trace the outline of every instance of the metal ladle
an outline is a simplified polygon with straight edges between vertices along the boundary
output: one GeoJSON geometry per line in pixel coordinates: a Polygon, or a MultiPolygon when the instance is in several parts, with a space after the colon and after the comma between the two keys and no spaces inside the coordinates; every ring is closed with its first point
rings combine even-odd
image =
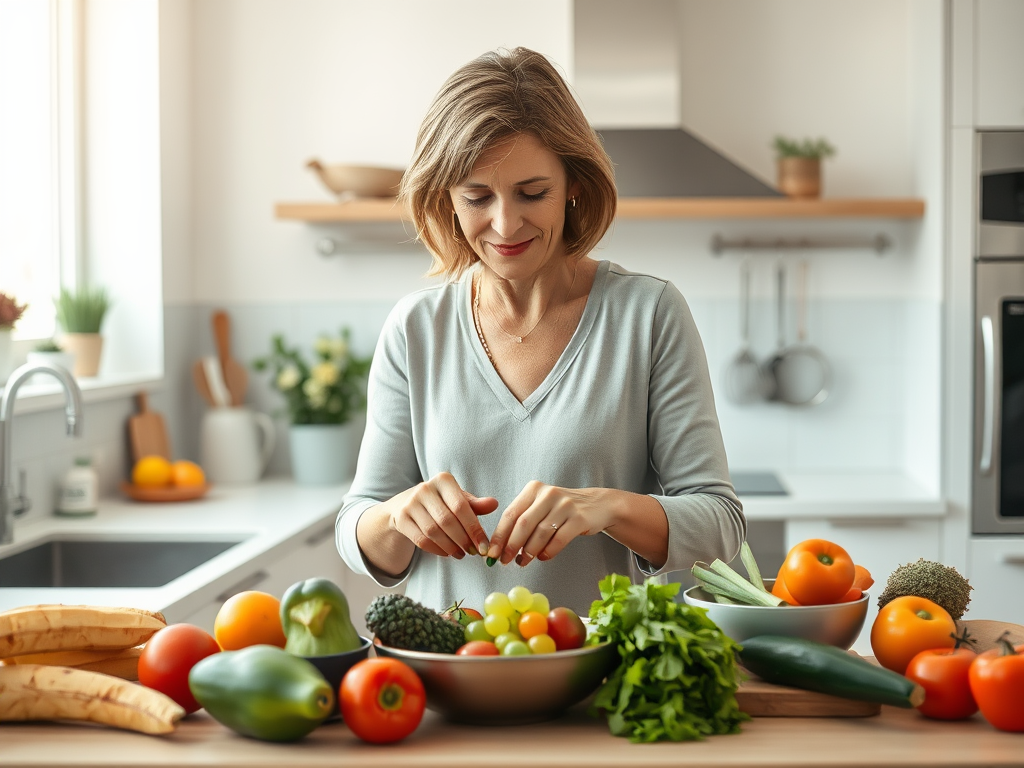
{"type": "Polygon", "coordinates": [[[740,301],[742,342],[740,350],[728,366],[725,378],[726,395],[733,402],[739,404],[748,404],[760,399],[762,395],[761,379],[762,375],[761,367],[751,351],[749,337],[750,269],[749,259],[744,259],[741,264],[741,297],[740,301]]]}
{"type": "MultiPolygon", "coordinates": [[[[808,265],[805,260],[801,265],[798,292],[798,320],[797,343],[786,348],[773,360],[771,368],[775,384],[774,399],[787,404],[812,406],[820,404],[828,397],[831,384],[831,367],[825,355],[814,346],[806,342],[806,302],[808,265]]],[[[782,336],[782,306],[783,274],[780,266],[779,276],[780,328],[780,341],[782,336]]]]}

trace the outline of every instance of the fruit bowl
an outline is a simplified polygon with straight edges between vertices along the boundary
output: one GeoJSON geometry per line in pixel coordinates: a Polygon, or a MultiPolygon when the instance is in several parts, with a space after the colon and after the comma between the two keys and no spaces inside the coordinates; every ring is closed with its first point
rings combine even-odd
{"type": "MultiPolygon", "coordinates": [[[[777,635],[807,639],[849,650],[858,638],[866,619],[869,597],[866,591],[858,601],[812,606],[788,606],[772,607],[717,603],[712,596],[696,586],[683,591],[683,599],[686,604],[706,609],[708,617],[728,636],[738,642],[759,635],[777,635]]],[[[765,588],[770,591],[775,579],[764,579],[765,588]]]]}
{"type": "Polygon", "coordinates": [[[135,501],[148,502],[177,502],[197,499],[203,497],[211,487],[207,482],[201,485],[183,486],[168,485],[164,486],[141,486],[123,480],[121,484],[121,489],[124,494],[135,501]]]}
{"type": "Polygon", "coordinates": [[[466,656],[412,651],[374,644],[377,656],[399,659],[409,665],[420,677],[424,684],[428,708],[455,722],[486,725],[514,725],[544,721],[559,717],[569,708],[590,696],[619,663],[616,645],[607,642],[571,650],[524,656],[466,656]]]}

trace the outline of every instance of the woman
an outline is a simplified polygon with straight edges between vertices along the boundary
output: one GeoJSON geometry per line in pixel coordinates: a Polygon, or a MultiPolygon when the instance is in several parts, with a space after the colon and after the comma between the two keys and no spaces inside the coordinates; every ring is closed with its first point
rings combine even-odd
{"type": "Polygon", "coordinates": [[[489,53],[461,68],[444,85],[424,120],[401,194],[445,284],[416,292],[397,303],[381,333],[369,381],[367,425],[354,482],[336,521],[339,550],[349,567],[387,588],[406,581],[406,595],[438,610],[460,600],[480,609],[487,594],[520,585],[545,593],[552,606],[566,606],[585,616],[604,576],[615,572],[642,578],[690,568],[695,560],[733,559],[745,535],[745,521],[730,481],[703,348],[683,296],[666,280],[632,273],[589,255],[614,218],[616,196],[611,162],[560,75],[542,55],[519,47],[511,52],[489,53]],[[501,562],[489,569],[484,554],[501,562]]]}

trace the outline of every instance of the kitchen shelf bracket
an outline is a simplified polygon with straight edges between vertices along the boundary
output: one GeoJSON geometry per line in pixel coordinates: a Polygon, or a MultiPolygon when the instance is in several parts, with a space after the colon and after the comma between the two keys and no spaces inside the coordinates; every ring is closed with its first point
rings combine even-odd
{"type": "Polygon", "coordinates": [[[880,233],[873,238],[813,240],[804,238],[790,239],[783,238],[769,239],[744,238],[737,240],[729,240],[717,234],[713,236],[710,245],[711,252],[716,257],[728,250],[769,250],[773,251],[792,250],[810,250],[840,248],[845,249],[872,249],[880,256],[892,246],[892,241],[887,235],[880,233]]]}

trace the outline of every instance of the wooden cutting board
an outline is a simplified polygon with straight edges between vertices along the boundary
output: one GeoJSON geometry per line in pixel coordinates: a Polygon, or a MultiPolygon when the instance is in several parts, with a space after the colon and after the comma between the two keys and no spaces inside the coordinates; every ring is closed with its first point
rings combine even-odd
{"type": "Polygon", "coordinates": [[[151,455],[156,455],[171,459],[168,435],[163,417],[159,413],[149,410],[148,403],[148,395],[144,392],[139,392],[136,396],[138,412],[129,418],[128,429],[133,463],[138,461],[142,456],[151,455]]]}

